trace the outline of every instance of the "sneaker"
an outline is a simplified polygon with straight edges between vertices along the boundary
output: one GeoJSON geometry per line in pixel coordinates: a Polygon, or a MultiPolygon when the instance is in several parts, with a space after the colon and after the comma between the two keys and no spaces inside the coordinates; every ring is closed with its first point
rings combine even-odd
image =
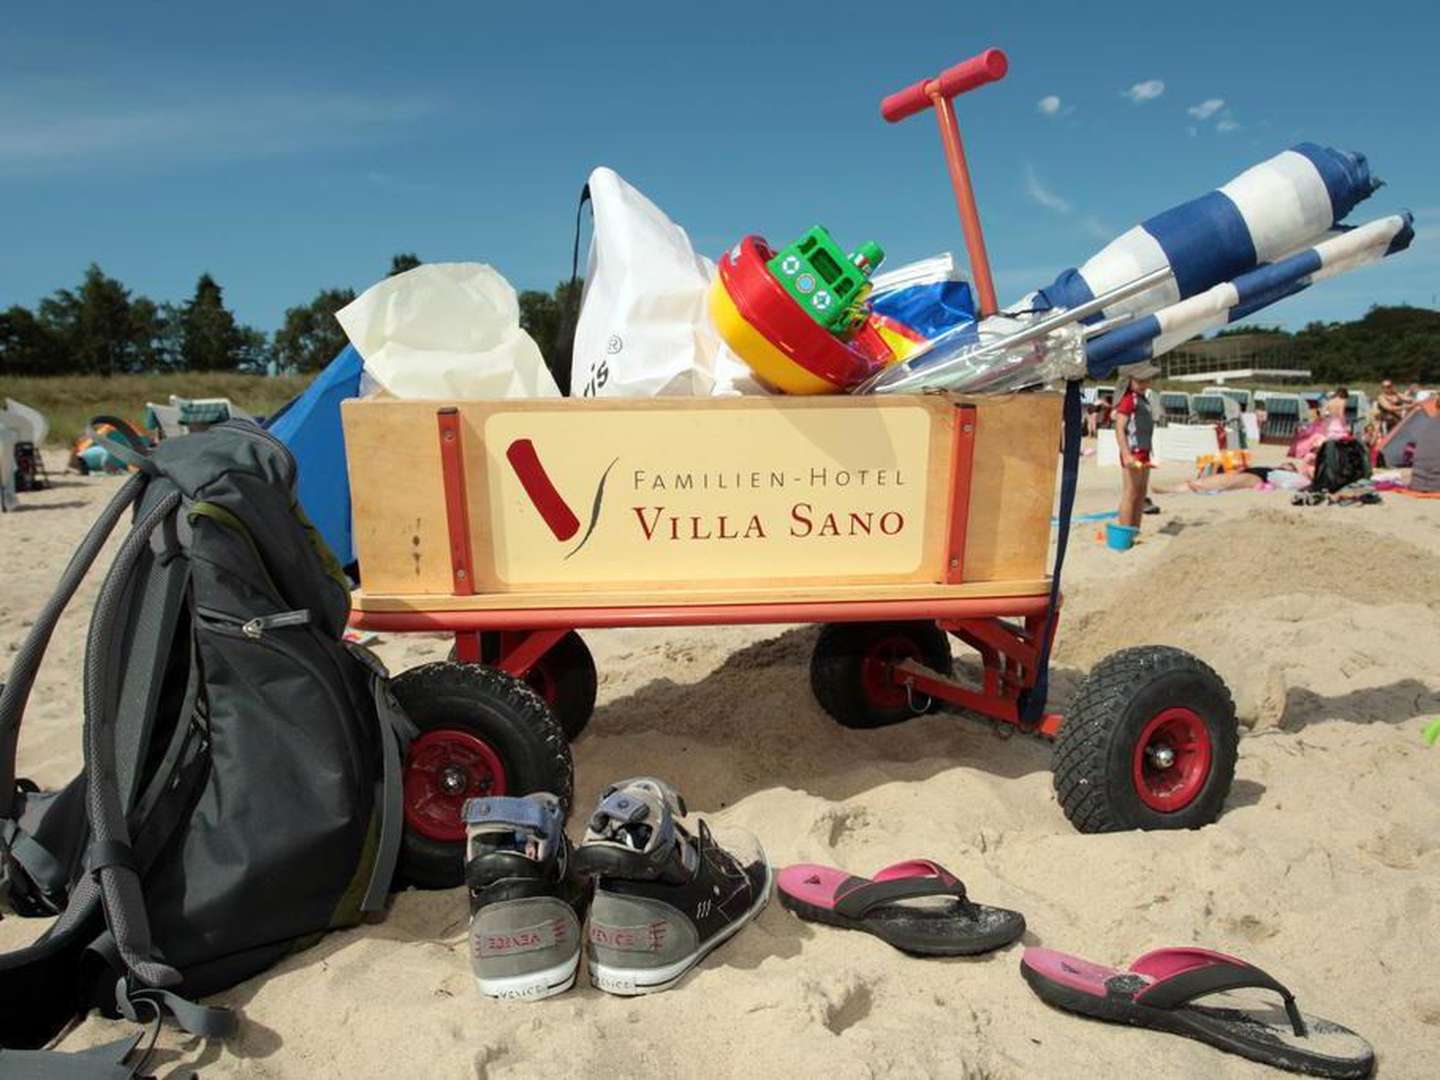
{"type": "Polygon", "coordinates": [[[638,778],[609,787],[603,793],[575,859],[582,871],[597,878],[586,943],[591,984],[609,993],[628,996],[666,990],[761,911],[770,895],[772,872],[758,841],[747,833],[730,830],[717,841],[703,820],[693,836],[675,819],[685,814],[684,802],[668,784],[651,778],[638,778]]]}
{"type": "Polygon", "coordinates": [[[580,954],[580,930],[589,889],[574,871],[572,847],[564,831],[564,812],[558,799],[549,793],[537,793],[522,797],[469,798],[461,809],[467,832],[465,873],[471,913],[469,937],[473,970],[481,992],[494,998],[535,1000],[561,993],[575,984],[580,954]]]}

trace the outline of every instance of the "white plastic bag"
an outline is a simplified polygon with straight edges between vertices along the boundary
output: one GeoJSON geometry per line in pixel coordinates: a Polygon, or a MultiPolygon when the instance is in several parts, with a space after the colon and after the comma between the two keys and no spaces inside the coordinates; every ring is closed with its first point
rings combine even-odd
{"type": "Polygon", "coordinates": [[[570,392],[574,396],[613,396],[708,395],[716,392],[716,358],[722,345],[706,313],[706,293],[715,273],[714,263],[695,252],[686,233],[644,196],[612,170],[601,166],[588,179],[595,225],[575,339],[570,392]]]}
{"type": "Polygon", "coordinates": [[[429,263],[378,282],[337,313],[336,317],[364,361],[365,372],[384,389],[401,398],[482,398],[555,397],[560,393],[537,345],[519,325],[518,297],[512,286],[491,266],[475,263],[429,263]]]}

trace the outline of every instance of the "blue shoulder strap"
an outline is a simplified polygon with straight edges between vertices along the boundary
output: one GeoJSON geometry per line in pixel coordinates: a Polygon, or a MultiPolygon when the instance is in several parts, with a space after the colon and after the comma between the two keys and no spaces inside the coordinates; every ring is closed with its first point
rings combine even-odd
{"type": "Polygon", "coordinates": [[[1063,407],[1063,424],[1062,477],[1055,562],[1053,569],[1048,611],[1037,666],[1036,684],[1020,698],[1020,723],[1027,728],[1039,724],[1043,718],[1048,691],[1049,663],[1056,622],[1058,618],[1062,573],[1070,530],[1078,477],[1082,431],[1082,413],[1079,381],[1069,381],[1067,385],[1063,407]]]}

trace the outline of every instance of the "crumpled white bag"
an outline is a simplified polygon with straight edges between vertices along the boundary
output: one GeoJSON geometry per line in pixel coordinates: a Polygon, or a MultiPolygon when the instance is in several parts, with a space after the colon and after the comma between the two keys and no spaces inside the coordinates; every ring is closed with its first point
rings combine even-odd
{"type": "Polygon", "coordinates": [[[384,389],[399,398],[507,398],[559,396],[558,388],[534,340],[520,327],[517,291],[490,265],[476,263],[428,263],[374,284],[335,316],[364,361],[365,372],[384,389]]]}
{"type": "Polygon", "coordinates": [[[588,178],[595,227],[574,343],[570,393],[574,396],[612,397],[677,395],[698,396],[762,391],[749,376],[748,369],[725,349],[707,314],[706,295],[716,272],[714,262],[695,252],[685,231],[610,168],[599,167],[588,178]]]}

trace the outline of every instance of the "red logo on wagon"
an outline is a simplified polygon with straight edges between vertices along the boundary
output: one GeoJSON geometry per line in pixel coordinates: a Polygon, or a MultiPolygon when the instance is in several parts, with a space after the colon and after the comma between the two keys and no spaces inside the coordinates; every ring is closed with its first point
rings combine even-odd
{"type": "MultiPolygon", "coordinates": [[[[565,542],[573,538],[580,529],[580,520],[556,487],[546,471],[531,438],[513,440],[506,452],[506,457],[530,500],[558,542],[565,542]]],[[[579,551],[589,539],[594,530],[602,507],[605,485],[610,472],[618,461],[618,456],[606,467],[599,480],[592,499],[589,523],[579,543],[565,555],[566,560],[579,551]]]]}

